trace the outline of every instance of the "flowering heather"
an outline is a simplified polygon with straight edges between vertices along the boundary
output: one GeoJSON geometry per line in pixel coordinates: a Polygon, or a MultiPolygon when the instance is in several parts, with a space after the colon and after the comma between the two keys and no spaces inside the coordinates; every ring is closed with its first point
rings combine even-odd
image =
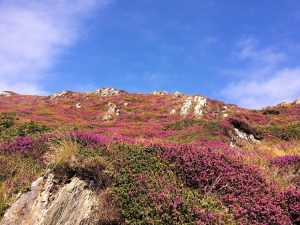
{"type": "Polygon", "coordinates": [[[0,144],[0,153],[9,153],[7,154],[19,153],[23,155],[29,155],[38,158],[42,156],[45,152],[47,149],[47,141],[52,137],[48,135],[44,135],[37,138],[34,138],[30,136],[22,137],[17,137],[15,140],[11,141],[7,141],[0,144]]]}
{"type": "Polygon", "coordinates": [[[183,174],[183,178],[188,186],[198,189],[204,193],[208,192],[212,192],[217,194],[225,205],[231,210],[240,224],[292,224],[285,210],[280,207],[280,193],[271,185],[268,182],[263,174],[255,168],[245,165],[231,157],[226,156],[223,154],[217,153],[212,150],[203,148],[194,148],[190,146],[181,146],[174,148],[161,148],[160,153],[163,157],[176,165],[175,167],[179,174],[183,174]]]}
{"type": "Polygon", "coordinates": [[[289,187],[283,194],[283,199],[282,203],[283,207],[285,207],[287,212],[289,213],[290,217],[294,224],[299,224],[300,222],[300,189],[295,187],[289,187]]]}
{"type": "Polygon", "coordinates": [[[279,166],[288,166],[292,165],[297,166],[300,168],[300,156],[298,155],[288,155],[284,156],[279,156],[274,158],[271,162],[271,164],[279,166]]]}

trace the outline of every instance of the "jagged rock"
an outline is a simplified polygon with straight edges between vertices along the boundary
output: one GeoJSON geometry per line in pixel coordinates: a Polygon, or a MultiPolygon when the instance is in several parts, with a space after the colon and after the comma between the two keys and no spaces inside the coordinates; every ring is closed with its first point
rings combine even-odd
{"type": "Polygon", "coordinates": [[[296,104],[300,104],[300,95],[297,99],[297,101],[296,99],[294,103],[296,104]]]}
{"type": "Polygon", "coordinates": [[[151,93],[154,95],[165,95],[170,94],[166,91],[161,91],[163,90],[159,91],[155,91],[151,93]]]}
{"type": "Polygon", "coordinates": [[[126,92],[122,90],[118,90],[113,88],[102,88],[98,89],[93,93],[98,94],[103,97],[106,97],[118,95],[122,93],[126,93],[126,92]]]}
{"type": "Polygon", "coordinates": [[[193,98],[189,96],[190,97],[187,97],[183,104],[181,108],[180,115],[185,116],[187,115],[192,105],[192,102],[193,98]]]}
{"type": "Polygon", "coordinates": [[[81,103],[77,103],[76,105],[76,109],[77,107],[78,109],[82,108],[81,103]]]}
{"type": "Polygon", "coordinates": [[[194,101],[196,104],[194,108],[194,115],[197,116],[201,116],[203,113],[203,111],[206,107],[207,109],[207,100],[206,98],[202,96],[197,95],[195,96],[194,97],[194,101]]]}
{"type": "Polygon", "coordinates": [[[261,142],[255,138],[253,134],[247,134],[241,131],[236,128],[234,130],[237,136],[237,138],[241,139],[255,143],[257,143],[257,144],[261,142]]]}
{"type": "Polygon", "coordinates": [[[0,96],[9,97],[13,95],[15,93],[8,91],[0,91],[0,96]]]}
{"type": "Polygon", "coordinates": [[[111,121],[113,119],[112,115],[108,114],[106,115],[104,115],[102,119],[104,121],[111,121]]]}
{"type": "Polygon", "coordinates": [[[6,213],[3,218],[0,224],[5,225],[63,225],[67,224],[71,225],[88,224],[89,218],[93,216],[93,208],[96,204],[96,196],[88,187],[87,183],[74,176],[69,183],[65,184],[57,190],[53,190],[53,180],[54,176],[51,173],[47,176],[38,178],[32,185],[31,190],[21,195],[6,213]]]}
{"type": "Polygon", "coordinates": [[[64,98],[72,96],[72,92],[70,91],[65,91],[67,90],[53,94],[49,96],[51,100],[52,99],[57,99],[64,98]]]}
{"type": "Polygon", "coordinates": [[[176,114],[176,109],[172,109],[169,114],[176,114]]]}

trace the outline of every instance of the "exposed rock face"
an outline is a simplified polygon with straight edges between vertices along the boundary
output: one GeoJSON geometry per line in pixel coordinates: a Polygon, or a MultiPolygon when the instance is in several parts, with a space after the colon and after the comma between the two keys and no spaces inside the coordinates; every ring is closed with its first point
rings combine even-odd
{"type": "Polygon", "coordinates": [[[0,224],[3,225],[42,225],[71,224],[69,225],[89,224],[89,218],[92,217],[92,209],[96,201],[96,196],[92,191],[88,189],[86,183],[78,178],[73,177],[70,182],[55,191],[53,189],[53,174],[49,174],[46,178],[40,177],[33,183],[30,191],[23,194],[17,200],[11,207],[4,216],[0,224]]]}
{"type": "Polygon", "coordinates": [[[203,113],[204,108],[208,107],[207,106],[207,99],[205,97],[197,95],[197,96],[194,97],[194,101],[196,105],[195,104],[194,111],[194,115],[197,116],[201,116],[203,113]]]}
{"type": "Polygon", "coordinates": [[[247,134],[241,131],[236,128],[234,130],[237,136],[237,138],[241,139],[255,143],[257,143],[257,144],[261,142],[255,138],[253,134],[247,134]]]}
{"type": "Polygon", "coordinates": [[[49,96],[51,100],[52,99],[57,99],[69,97],[73,94],[72,93],[71,91],[65,91],[67,90],[53,94],[49,96]]]}
{"type": "Polygon", "coordinates": [[[190,109],[192,105],[192,102],[193,98],[189,96],[190,97],[187,97],[183,104],[181,108],[180,115],[185,116],[188,114],[190,109]]]}
{"type": "Polygon", "coordinates": [[[194,116],[198,117],[202,115],[204,111],[207,107],[207,99],[204,97],[199,95],[195,95],[197,96],[191,97],[192,96],[187,97],[183,104],[181,108],[180,115],[185,116],[188,114],[194,102],[194,105],[195,103],[193,114],[194,112],[194,116]]]}
{"type": "Polygon", "coordinates": [[[98,94],[103,97],[106,97],[118,95],[122,93],[126,93],[126,92],[122,90],[118,90],[113,88],[102,88],[98,89],[93,93],[98,94]]]}
{"type": "Polygon", "coordinates": [[[296,101],[295,99],[295,104],[300,104],[300,95],[296,101]]]}
{"type": "Polygon", "coordinates": [[[159,91],[155,91],[151,93],[154,95],[165,95],[170,94],[166,91],[161,91],[163,90],[159,91]]]}

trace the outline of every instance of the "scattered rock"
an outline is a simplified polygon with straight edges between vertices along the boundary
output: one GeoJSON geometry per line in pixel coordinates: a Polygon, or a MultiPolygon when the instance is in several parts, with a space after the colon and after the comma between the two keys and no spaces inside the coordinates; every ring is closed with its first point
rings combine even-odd
{"type": "Polygon", "coordinates": [[[102,120],[105,121],[110,121],[114,118],[109,114],[107,114],[103,116],[102,120]]]}
{"type": "Polygon", "coordinates": [[[113,88],[102,88],[98,89],[93,93],[98,94],[103,97],[106,97],[118,95],[122,93],[126,93],[126,92],[122,90],[118,90],[113,88]]]}
{"type": "Polygon", "coordinates": [[[126,102],[122,104],[125,106],[128,106],[128,102],[126,102]]]}
{"type": "Polygon", "coordinates": [[[176,109],[172,109],[169,114],[176,114],[176,109]]]}
{"type": "Polygon", "coordinates": [[[76,109],[77,107],[78,109],[82,108],[81,103],[77,103],[76,105],[76,109]]]}
{"type": "Polygon", "coordinates": [[[190,97],[187,97],[183,104],[181,108],[180,115],[185,116],[188,114],[190,109],[192,105],[192,102],[193,98],[189,96],[190,97]]]}
{"type": "Polygon", "coordinates": [[[53,94],[49,96],[51,100],[52,99],[57,99],[64,98],[72,96],[72,93],[74,92],[69,91],[65,91],[67,90],[53,94]]]}
{"type": "Polygon", "coordinates": [[[197,95],[195,96],[194,97],[194,103],[196,103],[195,107],[194,108],[194,115],[197,116],[201,116],[203,113],[203,111],[206,107],[207,109],[207,100],[206,98],[202,96],[197,95]]]}
{"type": "Polygon", "coordinates": [[[170,94],[166,91],[161,91],[163,90],[159,91],[155,91],[151,93],[154,95],[165,95],[170,94]]]}
{"type": "Polygon", "coordinates": [[[116,111],[116,105],[114,103],[110,102],[108,103],[108,107],[109,107],[107,112],[110,114],[114,114],[116,111]]]}

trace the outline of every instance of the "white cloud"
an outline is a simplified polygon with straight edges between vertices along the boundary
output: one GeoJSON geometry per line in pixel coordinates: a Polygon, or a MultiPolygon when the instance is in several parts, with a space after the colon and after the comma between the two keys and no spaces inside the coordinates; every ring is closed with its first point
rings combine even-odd
{"type": "Polygon", "coordinates": [[[235,80],[228,85],[220,92],[230,101],[236,102],[240,106],[248,108],[260,108],[266,106],[278,104],[280,102],[293,100],[300,95],[300,67],[288,67],[283,65],[288,60],[287,53],[280,51],[274,47],[258,48],[257,45],[257,41],[252,39],[247,39],[238,43],[238,51],[233,52],[233,55],[236,60],[241,60],[247,63],[239,69],[233,70],[225,70],[228,76],[235,75],[235,80]]]}
{"type": "Polygon", "coordinates": [[[80,36],[81,26],[85,18],[98,7],[109,2],[104,0],[99,1],[95,0],[47,0],[43,1],[35,0],[28,1],[22,0],[10,0],[0,2],[0,90],[10,90],[22,93],[39,94],[45,94],[45,91],[39,82],[56,63],[58,59],[66,48],[72,46],[80,36]]]}

